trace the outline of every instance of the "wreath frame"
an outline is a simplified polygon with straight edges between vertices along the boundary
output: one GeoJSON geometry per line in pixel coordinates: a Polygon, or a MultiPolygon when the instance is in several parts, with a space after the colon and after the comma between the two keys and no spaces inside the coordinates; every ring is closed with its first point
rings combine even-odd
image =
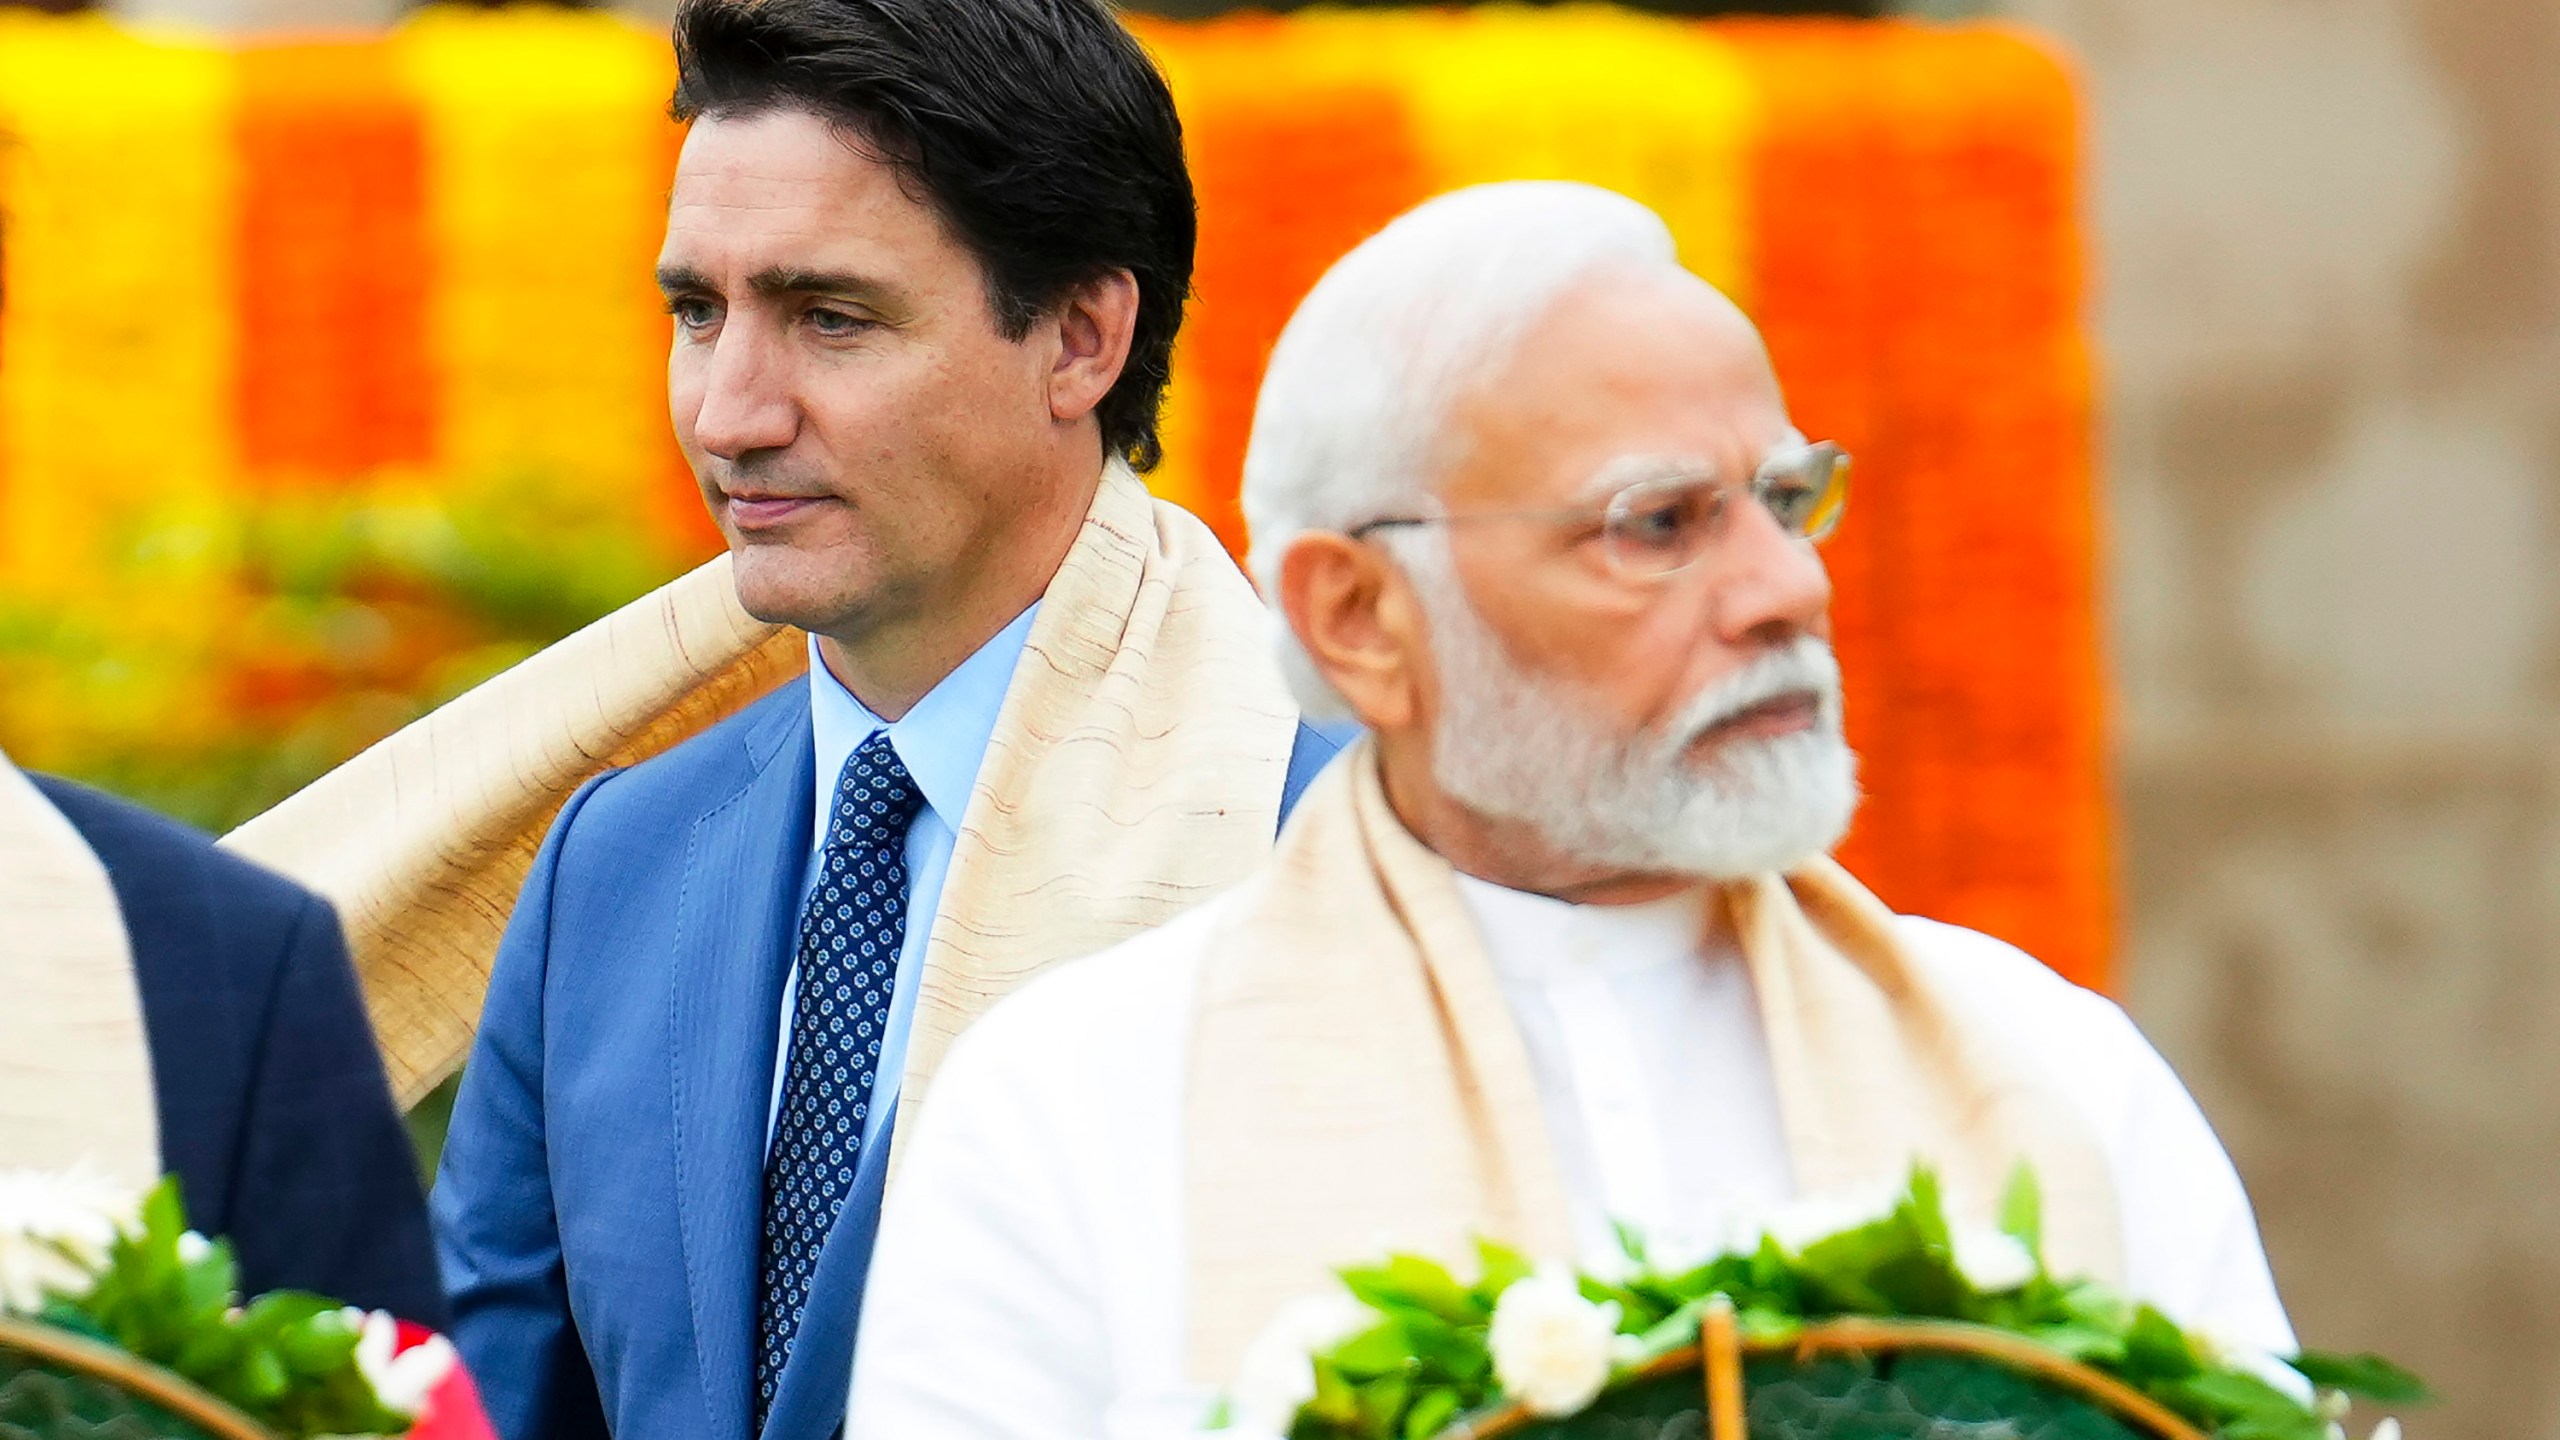
{"type": "MultiPolygon", "coordinates": [[[[1713,1305],[1702,1320],[1698,1347],[1673,1350],[1616,1378],[1617,1384],[1670,1377],[1694,1367],[1700,1371],[1707,1401],[1708,1440],[1747,1440],[1743,1371],[1745,1360],[1785,1355],[1801,1361],[1827,1356],[1861,1356],[1889,1353],[1947,1354],[1986,1361],[2065,1389],[2155,1440],[2212,1440],[2206,1432],[2120,1380],[2005,1330],[1956,1321],[1846,1317],[1810,1322],[1787,1336],[1746,1338],[1740,1334],[1731,1306],[1713,1305]]],[[[1544,1419],[1516,1401],[1453,1423],[1436,1440],[1503,1440],[1544,1419]]]]}
{"type": "Polygon", "coordinates": [[[146,1401],[197,1427],[211,1440],[277,1440],[275,1435],[244,1413],[181,1376],[114,1347],[61,1328],[0,1315],[0,1353],[12,1352],[146,1401]]]}

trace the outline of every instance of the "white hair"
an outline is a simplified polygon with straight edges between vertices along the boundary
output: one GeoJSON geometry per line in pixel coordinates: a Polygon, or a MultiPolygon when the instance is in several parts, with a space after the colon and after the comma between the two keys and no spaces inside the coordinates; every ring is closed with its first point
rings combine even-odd
{"type": "Polygon", "coordinates": [[[1475,186],[1436,197],[1396,219],[1332,266],[1293,315],[1276,345],[1259,394],[1243,471],[1241,501],[1252,539],[1250,570],[1274,605],[1274,626],[1284,668],[1302,707],[1317,718],[1345,718],[1345,706],[1313,666],[1277,609],[1279,558],[1300,534],[1314,530],[1348,531],[1365,521],[1429,508],[1450,412],[1470,384],[1505,359],[1563,291],[1606,267],[1678,268],[1675,240],[1659,215],[1623,195],[1577,182],[1519,181],[1475,186]]]}

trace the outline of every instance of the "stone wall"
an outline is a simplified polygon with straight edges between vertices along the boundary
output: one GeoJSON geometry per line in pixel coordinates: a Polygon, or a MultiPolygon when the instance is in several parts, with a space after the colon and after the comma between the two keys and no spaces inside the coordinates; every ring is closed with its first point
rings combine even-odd
{"type": "Polygon", "coordinates": [[[2008,9],[2067,38],[2087,68],[2109,456],[2110,562],[2128,983],[2134,1012],[2191,1082],[2249,1179],[2296,1323],[2315,1344],[2386,1349],[2428,1372],[2451,1401],[2410,1418],[2429,1440],[2560,1437],[2560,686],[2553,551],[2560,486],[2560,7],[2547,0],[2019,0],[2008,9]]]}

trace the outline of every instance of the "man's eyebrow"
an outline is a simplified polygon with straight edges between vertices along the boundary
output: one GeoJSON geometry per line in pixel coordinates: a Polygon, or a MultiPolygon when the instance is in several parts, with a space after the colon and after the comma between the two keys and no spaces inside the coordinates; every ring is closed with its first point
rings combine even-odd
{"type": "Polygon", "coordinates": [[[705,276],[691,267],[677,264],[660,265],[655,272],[656,283],[662,294],[672,296],[683,293],[708,291],[712,288],[705,276]]]}
{"type": "MultiPolygon", "coordinates": [[[[788,267],[772,267],[750,276],[748,286],[759,295],[831,294],[865,298],[881,298],[891,293],[885,284],[851,271],[829,271],[788,267]]],[[[680,263],[660,266],[655,273],[656,283],[663,294],[716,293],[718,288],[701,271],[680,263]]]]}
{"type": "Polygon", "coordinates": [[[851,271],[829,271],[775,266],[756,273],[749,280],[750,288],[764,296],[820,294],[844,295],[859,298],[875,298],[889,294],[889,287],[877,280],[851,271]]]}
{"type": "Polygon", "coordinates": [[[1573,503],[1604,503],[1631,484],[1662,479],[1715,476],[1719,467],[1703,457],[1647,453],[1630,453],[1617,456],[1602,466],[1573,493],[1573,503]]]}

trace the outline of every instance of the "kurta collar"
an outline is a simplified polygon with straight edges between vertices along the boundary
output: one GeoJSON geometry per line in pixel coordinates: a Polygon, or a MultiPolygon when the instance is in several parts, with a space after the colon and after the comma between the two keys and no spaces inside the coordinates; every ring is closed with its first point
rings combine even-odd
{"type": "Polygon", "coordinates": [[[1635,905],[1583,905],[1505,887],[1457,872],[1458,891],[1478,925],[1488,956],[1497,972],[1510,979],[1546,981],[1573,974],[1622,973],[1695,962],[1700,958],[1705,889],[1635,905]]]}

